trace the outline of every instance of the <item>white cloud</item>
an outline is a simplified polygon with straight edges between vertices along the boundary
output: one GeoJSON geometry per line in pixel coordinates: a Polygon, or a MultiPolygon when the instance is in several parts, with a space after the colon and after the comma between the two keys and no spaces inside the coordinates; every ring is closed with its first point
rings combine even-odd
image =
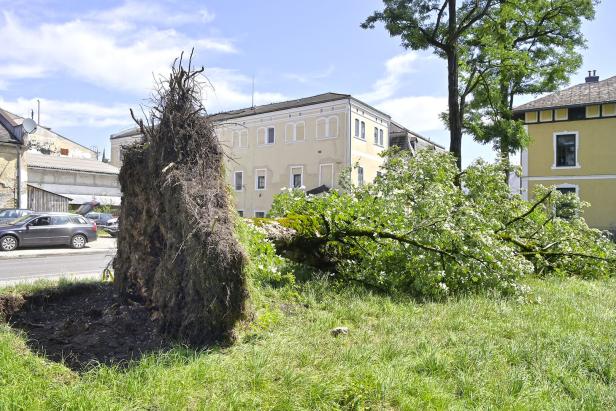
{"type": "Polygon", "coordinates": [[[186,4],[186,8],[182,9],[184,2],[174,4],[172,8],[165,8],[159,3],[128,0],[119,6],[112,9],[94,12],[88,15],[88,19],[102,21],[117,25],[116,28],[128,28],[138,24],[149,24],[153,23],[157,25],[161,24],[174,26],[176,25],[194,23],[208,23],[214,20],[215,15],[205,8],[194,9],[192,4],[186,4]]]}
{"type": "MultiPolygon", "coordinates": [[[[40,99],[41,103],[41,124],[55,129],[67,127],[101,127],[116,126],[120,127],[124,126],[131,125],[132,121],[130,117],[128,104],[101,105],[96,103],[72,101],[63,101],[44,99],[40,99]]],[[[0,99],[0,107],[23,117],[29,117],[31,110],[35,110],[35,119],[36,115],[37,102],[36,99],[29,99],[20,98],[10,101],[0,99]]]]}
{"type": "Polygon", "coordinates": [[[405,76],[415,71],[414,67],[414,63],[421,59],[428,59],[431,57],[420,57],[416,52],[409,52],[404,54],[396,55],[385,62],[385,75],[375,82],[370,92],[359,95],[359,98],[368,102],[380,101],[392,97],[396,92],[405,76]]]}
{"type": "Polygon", "coordinates": [[[322,71],[310,73],[288,73],[284,74],[284,77],[290,80],[299,82],[300,83],[308,83],[323,79],[328,77],[332,75],[335,70],[335,66],[331,65],[322,71]]]}
{"type": "Polygon", "coordinates": [[[177,24],[188,19],[212,20],[212,15],[204,9],[190,15],[183,13],[168,13],[160,6],[143,3],[128,2],[118,8],[79,19],[58,23],[27,24],[12,13],[3,12],[3,18],[0,22],[0,36],[5,44],[11,44],[15,46],[3,48],[0,58],[0,72],[11,70],[14,78],[29,78],[56,73],[66,74],[97,85],[141,94],[152,87],[152,73],[166,73],[172,61],[183,50],[187,51],[194,47],[200,53],[210,52],[233,53],[237,50],[229,39],[205,37],[191,37],[171,27],[159,28],[153,25],[160,16],[160,21],[177,24]],[[16,71],[14,67],[31,68],[16,71]]]}
{"type": "Polygon", "coordinates": [[[394,120],[399,122],[404,126],[416,132],[423,132],[441,130],[445,128],[438,115],[447,110],[447,97],[419,96],[412,96],[389,99],[376,104],[376,107],[391,115],[394,120]]]}
{"type": "Polygon", "coordinates": [[[370,92],[358,94],[358,98],[372,104],[381,110],[391,115],[393,119],[413,131],[420,132],[443,130],[444,126],[439,118],[439,114],[447,110],[447,98],[439,96],[399,96],[401,86],[408,76],[416,71],[414,66],[417,61],[433,59],[431,56],[424,56],[414,52],[407,52],[393,57],[385,61],[385,72],[383,77],[375,81],[370,92]]]}

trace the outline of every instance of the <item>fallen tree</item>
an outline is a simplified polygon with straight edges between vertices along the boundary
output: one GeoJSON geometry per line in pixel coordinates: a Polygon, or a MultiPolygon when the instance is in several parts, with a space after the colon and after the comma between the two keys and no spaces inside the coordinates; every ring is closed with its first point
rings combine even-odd
{"type": "Polygon", "coordinates": [[[584,204],[576,197],[547,188],[539,190],[531,203],[512,193],[503,180],[501,166],[478,162],[459,174],[451,155],[425,151],[413,156],[405,152],[389,151],[381,174],[373,183],[359,188],[344,184],[346,189],[316,196],[307,195],[300,190],[290,190],[276,197],[271,214],[278,218],[278,223],[296,230],[293,236],[272,237],[278,248],[289,256],[336,272],[339,279],[362,283],[385,290],[401,290],[417,296],[434,298],[456,293],[492,289],[507,293],[520,292],[519,278],[532,274],[561,274],[595,278],[612,274],[616,267],[616,248],[608,236],[600,231],[588,227],[582,217],[584,204]],[[459,179],[462,189],[453,183],[459,179]]]}
{"type": "Polygon", "coordinates": [[[140,299],[157,312],[163,332],[186,343],[197,345],[232,340],[234,324],[244,315],[247,293],[244,273],[245,255],[234,234],[234,225],[223,168],[223,150],[202,105],[200,78],[203,68],[194,70],[190,58],[185,68],[181,58],[175,62],[168,78],[161,81],[152,101],[152,106],[146,122],[136,119],[143,135],[143,142],[126,148],[119,178],[123,194],[123,200],[120,218],[121,228],[118,238],[118,252],[115,262],[115,285],[124,299],[140,299]]]}

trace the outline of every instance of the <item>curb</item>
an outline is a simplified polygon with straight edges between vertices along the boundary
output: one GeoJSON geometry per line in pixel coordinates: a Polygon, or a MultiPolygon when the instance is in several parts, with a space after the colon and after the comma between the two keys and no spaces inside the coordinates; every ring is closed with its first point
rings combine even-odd
{"type": "Polygon", "coordinates": [[[17,259],[35,258],[52,257],[57,256],[80,255],[86,255],[108,253],[114,253],[118,250],[115,248],[99,248],[95,249],[90,249],[82,251],[68,251],[61,253],[51,253],[42,251],[38,253],[34,254],[13,254],[4,252],[0,254],[0,260],[17,259]]]}

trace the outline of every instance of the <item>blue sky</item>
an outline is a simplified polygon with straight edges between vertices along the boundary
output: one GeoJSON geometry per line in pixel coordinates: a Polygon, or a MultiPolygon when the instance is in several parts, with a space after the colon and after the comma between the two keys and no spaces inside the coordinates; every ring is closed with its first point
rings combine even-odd
{"type": "MultiPolygon", "coordinates": [[[[127,109],[146,103],[156,75],[167,72],[170,64],[181,51],[196,47],[196,63],[206,67],[206,73],[214,88],[207,91],[206,105],[211,112],[250,106],[253,75],[255,80],[255,102],[259,104],[317,94],[328,91],[349,93],[391,114],[396,120],[448,147],[448,136],[437,116],[446,108],[446,81],[445,62],[426,52],[403,51],[397,38],[390,38],[383,28],[364,30],[358,26],[371,12],[382,6],[377,0],[297,1],[224,1],[88,1],[0,0],[0,106],[23,116],[36,108],[36,99],[41,99],[41,123],[87,146],[108,147],[110,134],[132,125],[127,109]]],[[[598,8],[597,18],[583,27],[588,40],[583,69],[572,78],[572,85],[582,81],[587,70],[596,69],[602,78],[616,74],[613,40],[616,36],[616,1],[605,0],[598,8]]],[[[478,157],[493,159],[491,148],[474,144],[468,136],[463,143],[464,164],[478,157]]]]}

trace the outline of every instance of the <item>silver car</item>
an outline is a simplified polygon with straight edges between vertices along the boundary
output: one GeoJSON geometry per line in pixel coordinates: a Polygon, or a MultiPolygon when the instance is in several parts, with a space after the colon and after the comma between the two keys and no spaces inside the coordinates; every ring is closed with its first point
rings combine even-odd
{"type": "Polygon", "coordinates": [[[19,247],[55,245],[67,245],[77,249],[82,248],[88,243],[97,239],[97,229],[96,224],[77,214],[63,213],[34,213],[17,219],[7,224],[0,225],[0,251],[11,251],[19,247]]]}

